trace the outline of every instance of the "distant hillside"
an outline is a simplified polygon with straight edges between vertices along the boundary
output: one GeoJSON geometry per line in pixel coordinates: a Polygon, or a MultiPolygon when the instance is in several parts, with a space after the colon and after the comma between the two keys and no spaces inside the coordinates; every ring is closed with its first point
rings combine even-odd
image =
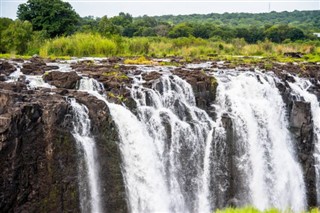
{"type": "Polygon", "coordinates": [[[168,22],[174,24],[185,22],[203,22],[209,22],[222,25],[226,25],[244,27],[249,25],[254,26],[259,26],[281,24],[288,24],[292,26],[298,27],[305,30],[312,29],[320,29],[320,10],[313,11],[304,11],[282,12],[258,13],[259,14],[245,13],[226,13],[220,14],[216,13],[206,14],[176,15],[172,15],[154,16],[158,21],[164,22],[168,22]]]}

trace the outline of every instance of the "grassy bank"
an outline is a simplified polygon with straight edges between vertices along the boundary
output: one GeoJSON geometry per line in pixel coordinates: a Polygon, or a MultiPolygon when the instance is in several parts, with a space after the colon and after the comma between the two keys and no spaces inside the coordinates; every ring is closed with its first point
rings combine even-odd
{"type": "MultiPolygon", "coordinates": [[[[222,210],[218,210],[214,212],[217,213],[291,213],[294,212],[290,210],[284,211],[283,211],[276,209],[270,209],[262,211],[259,210],[253,207],[245,207],[241,208],[227,208],[222,210]]],[[[302,212],[305,213],[318,213],[319,211],[319,210],[315,208],[308,211],[302,212]]]]}
{"type": "Polygon", "coordinates": [[[100,57],[111,56],[122,56],[126,57],[141,56],[146,56],[159,58],[168,57],[182,57],[187,60],[202,59],[231,59],[240,56],[259,56],[273,59],[273,60],[286,62],[289,61],[299,61],[320,62],[320,41],[301,42],[290,42],[283,44],[278,44],[268,41],[260,42],[256,44],[248,44],[242,39],[235,39],[228,43],[223,41],[197,38],[182,38],[172,39],[160,37],[139,37],[131,38],[117,37],[105,38],[97,34],[85,34],[81,33],[66,37],[62,37],[46,41],[41,47],[39,51],[40,56],[44,57],[61,56],[75,56],[79,57],[90,56],[96,56],[100,57]],[[284,57],[285,52],[300,52],[304,54],[303,58],[299,59],[284,57]]]}

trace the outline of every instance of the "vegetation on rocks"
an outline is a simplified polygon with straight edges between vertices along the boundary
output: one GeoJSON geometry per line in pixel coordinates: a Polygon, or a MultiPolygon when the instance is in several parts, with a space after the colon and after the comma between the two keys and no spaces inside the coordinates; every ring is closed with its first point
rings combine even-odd
{"type": "MultiPolygon", "coordinates": [[[[291,213],[294,211],[288,210],[285,211],[274,208],[265,210],[263,211],[257,209],[257,208],[250,206],[246,206],[248,207],[238,208],[231,208],[231,207],[224,209],[220,210],[216,210],[215,213],[291,213]]],[[[305,213],[318,213],[319,210],[315,208],[313,209],[308,210],[310,211],[305,211],[305,213]]]]}

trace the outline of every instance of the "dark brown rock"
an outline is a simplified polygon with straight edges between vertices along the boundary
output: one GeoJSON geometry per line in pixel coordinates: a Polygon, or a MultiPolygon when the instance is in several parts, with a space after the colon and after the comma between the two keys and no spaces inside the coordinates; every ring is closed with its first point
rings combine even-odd
{"type": "Polygon", "coordinates": [[[204,72],[199,70],[195,71],[186,70],[182,69],[177,69],[172,72],[172,73],[180,77],[188,82],[192,86],[196,101],[197,106],[206,111],[212,117],[214,117],[214,110],[211,106],[211,105],[214,101],[216,96],[216,89],[218,85],[218,84],[216,80],[213,76],[209,76],[204,72]]]}
{"type": "Polygon", "coordinates": [[[8,62],[9,61],[4,60],[0,60],[0,74],[4,74],[6,76],[10,75],[10,74],[16,70],[16,67],[8,62]]]}
{"type": "Polygon", "coordinates": [[[29,62],[24,63],[22,69],[21,67],[21,71],[23,74],[30,75],[41,75],[45,73],[46,71],[58,69],[60,67],[56,66],[47,66],[44,60],[41,58],[37,56],[32,58],[28,61],[29,62]]]}
{"type": "Polygon", "coordinates": [[[313,124],[310,103],[305,102],[301,101],[293,101],[292,106],[289,117],[290,129],[294,136],[296,143],[298,158],[299,161],[302,166],[304,176],[306,185],[307,195],[307,202],[309,207],[316,207],[317,205],[316,179],[315,162],[314,155],[315,145],[313,139],[313,124]]]}
{"type": "Polygon", "coordinates": [[[53,72],[46,73],[43,77],[44,81],[49,83],[52,85],[56,86],[57,88],[74,89],[76,88],[77,81],[81,79],[81,77],[75,72],[69,72],[51,71],[53,72]]]}
{"type": "MultiPolygon", "coordinates": [[[[0,208],[0,212],[79,212],[79,198],[78,173],[77,166],[79,157],[76,143],[71,133],[73,126],[69,103],[66,98],[57,94],[51,95],[41,90],[30,92],[24,91],[15,94],[9,86],[6,90],[0,89],[0,208]]],[[[96,135],[95,140],[97,147],[99,159],[102,196],[101,197],[103,208],[111,212],[127,212],[127,207],[125,199],[125,189],[121,169],[121,163],[120,152],[117,144],[119,140],[116,127],[112,120],[108,109],[105,103],[85,93],[71,90],[68,95],[75,97],[79,102],[88,106],[92,123],[92,135],[96,135]]]]}
{"type": "Polygon", "coordinates": [[[284,56],[288,57],[297,58],[302,58],[304,54],[300,52],[288,52],[284,53],[284,56]]]}

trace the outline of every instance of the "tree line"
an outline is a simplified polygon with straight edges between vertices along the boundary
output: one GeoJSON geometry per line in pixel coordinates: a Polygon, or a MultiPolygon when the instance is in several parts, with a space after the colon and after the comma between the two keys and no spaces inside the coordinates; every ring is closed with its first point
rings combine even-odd
{"type": "Polygon", "coordinates": [[[198,38],[220,40],[228,42],[234,39],[244,39],[247,43],[252,44],[262,41],[267,40],[277,43],[288,42],[300,40],[313,40],[317,39],[312,33],[320,30],[320,11],[299,11],[275,13],[277,12],[259,14],[237,13],[199,15],[171,16],[157,16],[153,17],[145,16],[133,18],[130,14],[121,12],[118,16],[110,17],[104,16],[100,18],[91,16],[84,17],[80,17],[68,2],[64,2],[60,0],[28,0],[28,2],[19,5],[17,13],[18,20],[13,20],[6,18],[0,18],[0,32],[1,36],[0,45],[0,52],[3,53],[15,51],[20,54],[30,53],[28,54],[37,53],[40,46],[45,40],[63,36],[68,36],[77,33],[95,33],[105,37],[161,37],[174,38],[193,37],[198,38]]]}

